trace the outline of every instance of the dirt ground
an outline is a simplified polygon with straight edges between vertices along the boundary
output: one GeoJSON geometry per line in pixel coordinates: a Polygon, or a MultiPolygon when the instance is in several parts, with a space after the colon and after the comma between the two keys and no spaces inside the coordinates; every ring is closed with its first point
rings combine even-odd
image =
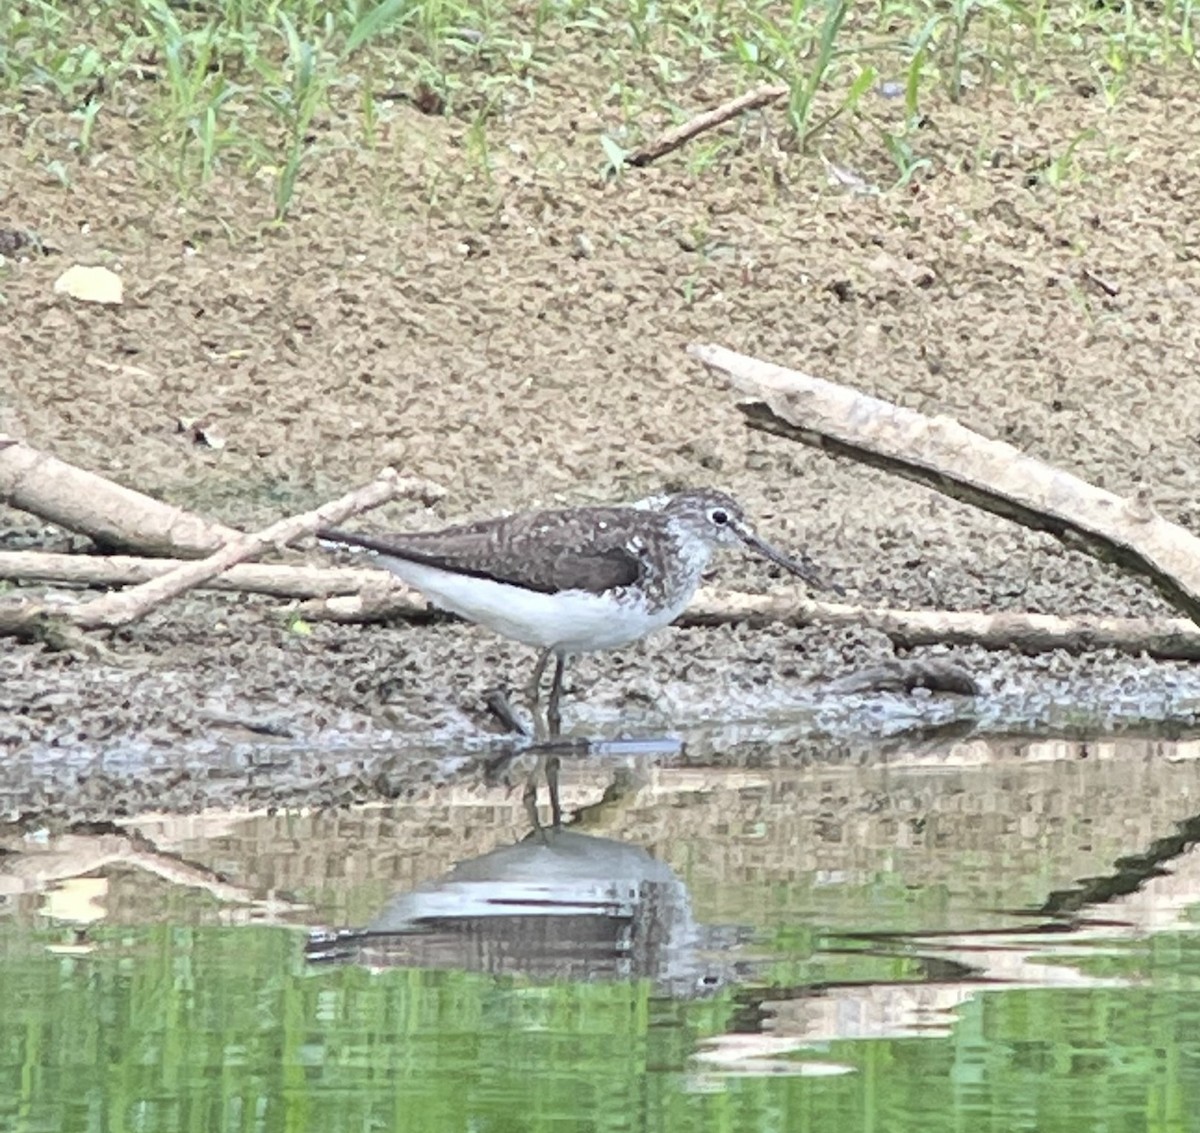
{"type": "MultiPolygon", "coordinates": [[[[361,523],[421,527],[521,506],[626,500],[673,485],[714,484],[737,494],[768,539],[812,555],[858,601],[910,606],[1136,614],[1166,612],[1144,585],[1057,543],[863,467],[745,430],[724,386],[685,357],[688,341],[714,341],[963,422],[1119,493],[1140,493],[1172,520],[1200,525],[1200,182],[1188,158],[1200,133],[1200,108],[1189,90],[1145,78],[1113,109],[1068,88],[1035,109],[994,96],[931,110],[923,146],[934,167],[905,190],[851,193],[819,159],[780,151],[767,109],[721,162],[693,172],[684,153],[607,182],[599,174],[596,104],[566,83],[492,125],[490,177],[463,156],[465,125],[396,104],[377,152],[342,144],[338,123],[326,123],[287,225],[269,226],[269,192],[232,176],[186,199],[146,167],[118,122],[100,133],[98,153],[73,165],[68,188],[45,172],[66,118],[2,119],[0,223],[36,229],[56,253],[8,263],[0,274],[0,428],[137,488],[247,527],[339,493],[391,463],[449,490],[436,514],[389,509],[361,523]],[[53,295],[53,279],[72,261],[116,266],[125,278],[125,304],[103,309],[53,295]],[[178,425],[201,418],[225,446],[207,449],[178,425]],[[1042,175],[1088,129],[1058,185],[1042,175]]],[[[60,807],[95,816],[150,802],[194,807],[227,791],[295,799],[370,795],[378,760],[410,752],[413,782],[429,771],[419,753],[488,732],[479,704],[490,685],[524,681],[530,653],[464,625],[287,629],[281,607],[265,599],[190,596],[115,638],[111,661],[96,662],[6,642],[0,655],[1,802],[11,814],[60,807]],[[299,780],[290,754],[274,780],[271,742],[310,752],[299,780]],[[283,738],[268,742],[247,726],[265,723],[283,738]]],[[[677,727],[698,706],[782,704],[808,681],[893,655],[889,642],[869,632],[670,630],[639,647],[579,663],[567,725],[578,732],[677,727]]],[[[1026,658],[957,652],[988,691],[1046,687],[1088,702],[1114,688],[1171,689],[1190,676],[1180,667],[1106,657],[1026,658]]],[[[60,549],[81,540],[12,511],[0,512],[0,546],[60,549]]],[[[760,589],[776,583],[766,566],[726,555],[716,565],[720,584],[760,589]]],[[[827,158],[868,178],[882,174],[879,159],[832,135],[827,158]]]]}

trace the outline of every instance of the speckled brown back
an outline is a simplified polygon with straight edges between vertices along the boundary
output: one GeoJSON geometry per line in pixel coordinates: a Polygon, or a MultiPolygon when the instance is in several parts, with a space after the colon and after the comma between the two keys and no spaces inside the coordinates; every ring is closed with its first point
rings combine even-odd
{"type": "Polygon", "coordinates": [[[332,530],[321,531],[318,537],[389,556],[545,593],[577,588],[595,593],[653,581],[653,547],[673,544],[668,519],[655,511],[616,507],[597,507],[536,511],[457,525],[439,531],[374,535],[332,530]],[[637,518],[637,532],[631,531],[630,518],[637,518]]]}

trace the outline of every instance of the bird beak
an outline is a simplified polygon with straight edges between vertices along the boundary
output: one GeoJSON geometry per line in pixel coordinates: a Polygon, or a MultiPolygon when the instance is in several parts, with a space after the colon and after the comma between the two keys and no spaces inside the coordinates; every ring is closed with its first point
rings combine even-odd
{"type": "Polygon", "coordinates": [[[748,548],[819,589],[828,589],[838,594],[845,594],[844,588],[823,578],[815,565],[806,557],[799,560],[790,558],[759,537],[749,526],[739,524],[734,529],[737,535],[748,548]]]}

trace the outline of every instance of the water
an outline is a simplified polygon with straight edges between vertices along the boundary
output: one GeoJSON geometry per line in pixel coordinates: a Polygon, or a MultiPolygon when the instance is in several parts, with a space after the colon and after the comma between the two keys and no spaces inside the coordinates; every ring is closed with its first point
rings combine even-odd
{"type": "Polygon", "coordinates": [[[144,818],[115,829],[9,836],[0,865],[0,1129],[24,1131],[363,1130],[601,1130],[1156,1131],[1200,1130],[1200,849],[1200,769],[1194,744],[1127,741],[964,743],[849,765],[663,768],[639,758],[566,762],[563,801],[581,820],[559,843],[528,839],[519,795],[477,782],[442,789],[410,804],[335,813],[144,818]],[[308,932],[374,921],[369,939],[308,932]]]}

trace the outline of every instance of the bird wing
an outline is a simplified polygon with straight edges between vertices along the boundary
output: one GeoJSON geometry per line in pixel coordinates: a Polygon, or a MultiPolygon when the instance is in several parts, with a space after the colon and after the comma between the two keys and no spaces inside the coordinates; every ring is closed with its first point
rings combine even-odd
{"type": "Polygon", "coordinates": [[[636,583],[645,576],[646,565],[641,549],[629,545],[627,528],[618,521],[623,515],[617,509],[587,508],[566,513],[551,511],[525,513],[456,526],[439,531],[378,535],[327,530],[318,533],[321,538],[469,576],[484,578],[544,594],[575,588],[597,594],[636,583]]]}

